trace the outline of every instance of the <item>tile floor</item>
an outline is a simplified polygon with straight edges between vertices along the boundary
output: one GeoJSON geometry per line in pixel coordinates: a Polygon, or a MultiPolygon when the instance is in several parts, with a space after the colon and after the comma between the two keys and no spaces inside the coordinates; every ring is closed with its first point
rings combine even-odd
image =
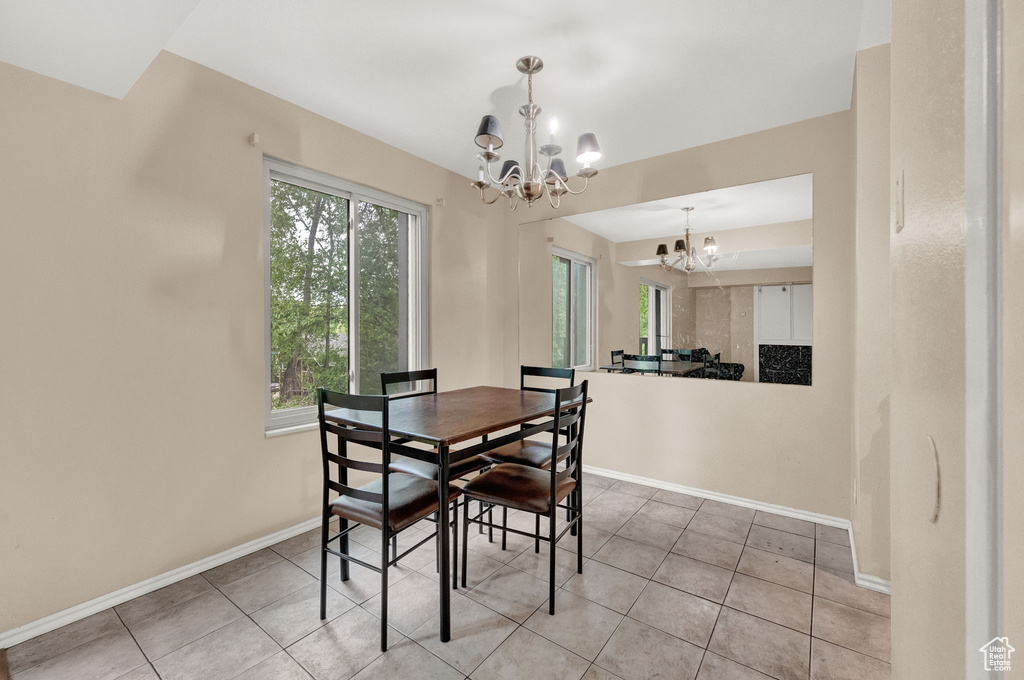
{"type": "MultiPolygon", "coordinates": [[[[846,531],[663,490],[587,475],[583,575],[575,573],[575,540],[566,535],[559,550],[557,616],[547,615],[547,553],[535,554],[530,540],[510,534],[508,551],[471,530],[468,589],[453,592],[451,643],[441,644],[437,638],[438,595],[432,543],[425,544],[391,572],[391,648],[382,656],[378,645],[379,576],[354,565],[349,583],[339,581],[337,560],[330,560],[328,620],[318,619],[318,531],[309,532],[10,648],[7,655],[14,680],[64,679],[162,680],[329,680],[387,678],[506,680],[550,678],[561,680],[636,680],[659,677],[686,680],[875,680],[889,677],[889,597],[853,585],[851,554],[846,531]]],[[[353,555],[373,559],[380,542],[372,530],[354,532],[353,555]]],[[[532,529],[533,517],[512,512],[510,524],[532,529]]],[[[408,545],[428,531],[424,526],[403,537],[408,545]]]]}

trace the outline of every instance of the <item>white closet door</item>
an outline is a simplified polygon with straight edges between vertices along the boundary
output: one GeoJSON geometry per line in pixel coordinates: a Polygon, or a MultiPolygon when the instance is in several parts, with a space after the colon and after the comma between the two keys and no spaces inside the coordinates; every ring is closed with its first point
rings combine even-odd
{"type": "Polygon", "coordinates": [[[801,343],[810,345],[812,340],[812,328],[813,308],[812,285],[792,285],[793,303],[793,340],[801,343]]]}
{"type": "Polygon", "coordinates": [[[762,286],[757,294],[759,307],[758,322],[758,339],[761,344],[771,344],[775,341],[789,341],[791,337],[791,299],[789,290],[790,286],[762,286]]]}

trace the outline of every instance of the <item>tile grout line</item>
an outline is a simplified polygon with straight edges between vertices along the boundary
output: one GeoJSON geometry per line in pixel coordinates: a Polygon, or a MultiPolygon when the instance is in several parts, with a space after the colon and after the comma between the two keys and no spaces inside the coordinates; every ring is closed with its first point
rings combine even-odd
{"type": "MultiPolygon", "coordinates": [[[[157,670],[152,665],[152,661],[141,647],[133,632],[128,627],[115,608],[111,608],[112,611],[131,638],[142,656],[146,660],[145,663],[127,672],[133,672],[142,666],[147,665],[153,668],[154,672],[157,670]]],[[[157,673],[157,674],[159,678],[159,673],[157,673]]]]}

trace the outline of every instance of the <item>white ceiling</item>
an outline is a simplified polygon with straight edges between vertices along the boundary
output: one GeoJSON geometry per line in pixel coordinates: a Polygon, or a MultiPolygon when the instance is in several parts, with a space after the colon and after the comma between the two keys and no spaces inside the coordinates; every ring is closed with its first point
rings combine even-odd
{"type": "Polygon", "coordinates": [[[346,3],[328,0],[7,0],[0,4],[0,59],[116,97],[123,96],[161,47],[465,175],[475,177],[473,136],[481,115],[494,112],[503,121],[506,157],[520,157],[523,137],[517,109],[526,100],[525,81],[513,66],[520,56],[536,53],[547,65],[533,83],[545,130],[549,115],[557,115],[565,132],[559,139],[572,157],[577,133],[595,131],[606,154],[597,166],[606,167],[849,109],[855,50],[888,41],[888,0],[724,0],[655,0],[626,6],[617,0],[593,0],[584,4],[521,0],[512,4],[453,0],[346,3]]]}
{"type": "Polygon", "coordinates": [[[4,0],[0,5],[0,60],[113,97],[123,98],[200,0],[4,0]]]}
{"type": "Polygon", "coordinates": [[[720,231],[748,227],[811,219],[813,210],[813,174],[800,175],[765,181],[569,216],[564,219],[614,242],[623,242],[679,236],[684,230],[686,217],[681,208],[688,205],[695,208],[690,215],[690,225],[694,233],[720,231]]]}

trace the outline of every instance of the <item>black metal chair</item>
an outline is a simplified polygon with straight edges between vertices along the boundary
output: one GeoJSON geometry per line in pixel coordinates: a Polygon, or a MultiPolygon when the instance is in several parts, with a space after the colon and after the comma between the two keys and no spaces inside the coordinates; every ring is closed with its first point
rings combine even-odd
{"type": "MultiPolygon", "coordinates": [[[[481,454],[492,464],[513,463],[541,469],[545,469],[550,464],[549,447],[545,442],[531,439],[523,439],[481,454]]],[[[527,377],[551,378],[568,381],[570,387],[574,385],[575,377],[575,368],[560,368],[538,367],[521,365],[520,378],[520,390],[553,394],[557,393],[557,388],[527,384],[527,377]]],[[[507,547],[507,532],[502,532],[502,550],[507,547]]],[[[522,424],[521,429],[528,429],[536,425],[537,421],[522,424]]],[[[502,524],[507,526],[507,508],[503,508],[502,524]]],[[[539,541],[535,542],[535,550],[539,553],[539,541]]],[[[488,533],[493,541],[493,528],[488,533]]],[[[537,532],[539,533],[539,515],[537,521],[537,532]]],[[[567,435],[567,430],[560,434],[567,435]]]]}
{"type": "MultiPolygon", "coordinates": [[[[388,400],[386,396],[367,396],[338,393],[319,388],[317,392],[319,425],[323,470],[323,489],[321,545],[320,618],[326,619],[327,557],[331,553],[341,558],[341,581],[348,581],[350,561],[381,574],[381,650],[387,651],[388,569],[412,551],[438,536],[437,531],[399,555],[389,556],[388,546],[393,537],[439,509],[439,489],[436,481],[401,473],[387,472],[392,448],[404,448],[392,441],[388,417],[388,400]],[[349,555],[349,533],[363,524],[381,531],[380,567],[370,564],[349,555]],[[345,412],[333,412],[330,421],[326,416],[325,406],[346,410],[353,419],[358,411],[360,421],[371,413],[370,420],[379,420],[379,429],[343,424],[345,412]],[[348,443],[362,444],[381,456],[378,463],[349,458],[348,443]],[[380,475],[376,480],[357,488],[348,485],[348,469],[353,469],[380,475]],[[330,536],[330,523],[334,515],[339,516],[339,533],[330,536]],[[332,452],[328,444],[328,434],[337,436],[337,452],[332,452]],[[338,551],[329,547],[333,541],[339,541],[338,551]],[[337,476],[332,475],[332,464],[337,466],[337,476]],[[331,501],[331,491],[339,495],[331,501]]],[[[462,494],[458,486],[449,485],[447,498],[453,505],[453,563],[458,561],[458,497],[462,494]]],[[[453,571],[453,587],[457,587],[457,566],[453,571]]]]}
{"type": "Polygon", "coordinates": [[[532,534],[503,526],[503,530],[534,538],[536,543],[542,540],[549,542],[549,614],[555,614],[556,580],[555,576],[557,541],[568,532],[573,531],[577,538],[577,572],[583,573],[582,490],[582,456],[588,383],[584,381],[579,385],[556,390],[555,403],[549,429],[551,440],[547,448],[549,459],[544,469],[511,463],[501,463],[471,480],[463,488],[466,512],[463,527],[462,576],[464,588],[466,584],[468,525],[473,522],[494,529],[493,523],[483,519],[484,512],[472,518],[468,511],[468,500],[472,499],[500,506],[506,511],[511,508],[535,514],[538,519],[537,532],[532,534]],[[564,507],[569,515],[567,525],[556,535],[556,510],[564,507]],[[540,517],[548,518],[549,528],[547,536],[539,534],[540,517]],[[563,430],[569,433],[565,444],[560,442],[560,434],[563,430]],[[559,462],[564,462],[564,469],[558,470],[559,462]]]}
{"type": "Polygon", "coordinates": [[[620,371],[623,369],[623,357],[625,353],[624,350],[611,350],[611,361],[610,368],[607,369],[607,372],[620,371]]]}
{"type": "MultiPolygon", "coordinates": [[[[392,400],[437,394],[437,369],[422,369],[424,370],[386,373],[381,374],[382,393],[392,400]],[[389,388],[404,384],[410,385],[412,390],[389,395],[389,388]],[[418,383],[430,381],[430,389],[415,391],[415,387],[418,383]]],[[[400,457],[391,462],[390,468],[391,472],[400,472],[428,479],[438,479],[438,466],[428,461],[405,457],[400,457]]],[[[490,461],[480,456],[474,456],[451,465],[449,472],[450,479],[456,479],[490,465],[490,461]]]]}
{"type": "Polygon", "coordinates": [[[652,374],[661,375],[661,356],[657,355],[639,355],[625,354],[623,374],[652,374]]]}
{"type": "MultiPolygon", "coordinates": [[[[393,400],[437,394],[437,368],[412,371],[381,373],[382,394],[393,400]],[[392,394],[390,389],[397,385],[409,385],[408,390],[392,394]],[[429,388],[417,390],[418,384],[429,381],[429,388]]],[[[432,462],[408,457],[399,456],[392,461],[389,467],[390,471],[409,474],[426,479],[438,480],[439,466],[432,462]]],[[[490,466],[491,462],[481,456],[474,456],[451,465],[449,471],[449,479],[454,480],[490,466]]],[[[392,549],[394,554],[397,550],[397,542],[393,540],[392,549]]],[[[397,440],[404,444],[408,440],[397,440]]]]}
{"type": "MultiPolygon", "coordinates": [[[[544,469],[549,463],[547,446],[544,442],[528,439],[524,439],[486,452],[481,455],[493,463],[515,463],[544,469]]],[[[554,394],[558,392],[556,388],[527,384],[527,377],[540,377],[567,380],[570,387],[575,384],[575,369],[569,368],[552,368],[528,366],[522,365],[521,369],[520,390],[554,394]]],[[[534,421],[522,425],[520,429],[529,429],[538,423],[534,421]]]]}

